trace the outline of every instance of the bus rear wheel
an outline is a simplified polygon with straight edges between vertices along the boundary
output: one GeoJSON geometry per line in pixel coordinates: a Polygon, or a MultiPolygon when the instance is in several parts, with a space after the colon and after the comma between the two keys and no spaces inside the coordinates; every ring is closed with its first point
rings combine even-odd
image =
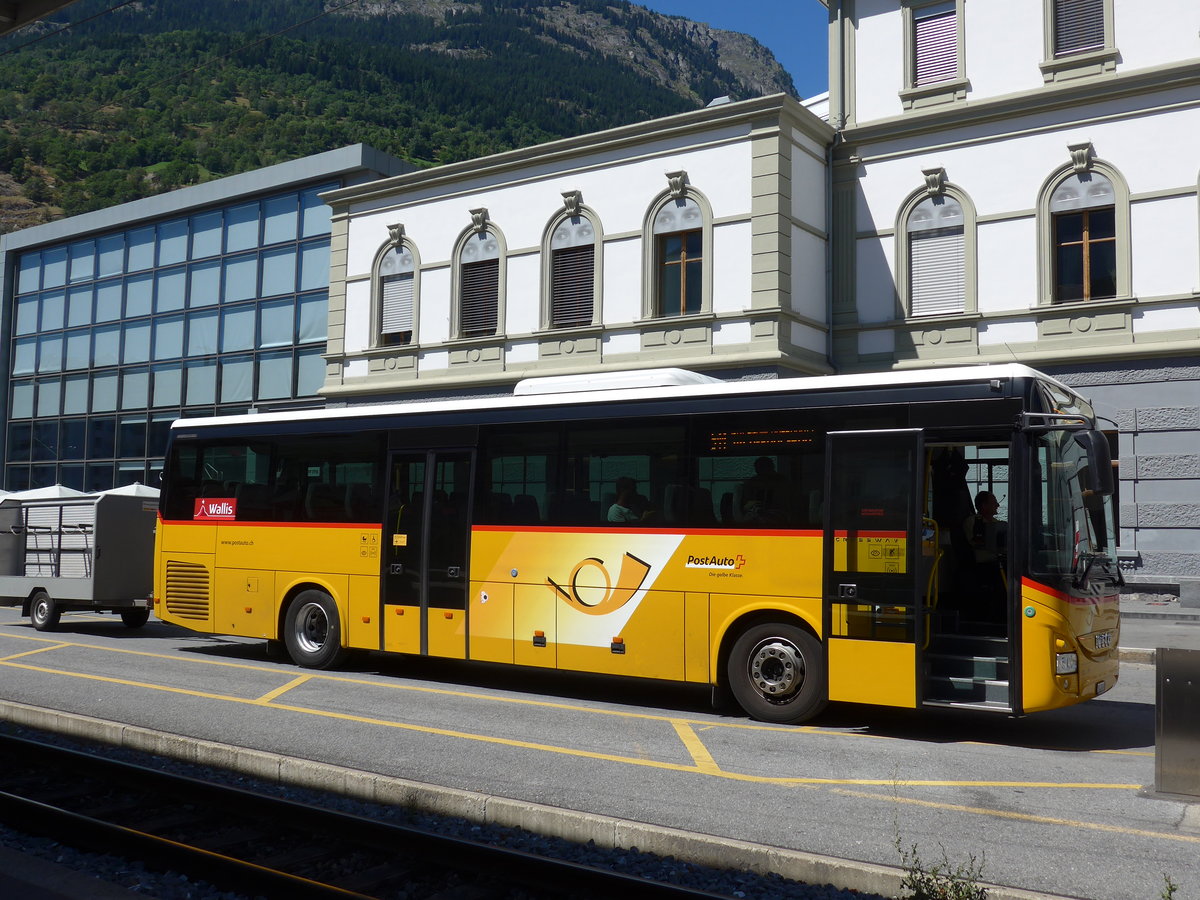
{"type": "Polygon", "coordinates": [[[39,631],[54,631],[60,622],[61,610],[46,591],[37,591],[31,598],[29,610],[30,619],[35,629],[39,631]]]}
{"type": "Polygon", "coordinates": [[[284,632],[284,640],[289,655],[296,664],[307,668],[330,669],[337,667],[344,659],[347,651],[341,645],[341,624],[336,604],[328,594],[318,590],[307,590],[300,593],[292,603],[287,614],[284,632]]]}
{"type": "Polygon", "coordinates": [[[750,627],[737,638],[730,652],[727,665],[727,675],[730,688],[739,705],[751,716],[762,721],[780,724],[798,724],[818,714],[827,704],[826,672],[821,644],[811,633],[797,626],[783,623],[766,623],[750,627]]]}

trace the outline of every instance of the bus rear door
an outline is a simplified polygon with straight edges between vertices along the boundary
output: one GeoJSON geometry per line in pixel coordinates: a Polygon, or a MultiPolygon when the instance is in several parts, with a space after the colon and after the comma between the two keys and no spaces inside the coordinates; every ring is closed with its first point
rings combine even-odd
{"type": "Polygon", "coordinates": [[[469,550],[472,452],[467,450],[393,451],[389,459],[389,497],[383,538],[385,549],[381,578],[385,619],[384,650],[462,659],[466,652],[466,617],[469,550]]]}
{"type": "Polygon", "coordinates": [[[829,667],[828,699],[905,707],[916,707],[920,651],[927,627],[920,587],[921,531],[919,492],[922,484],[923,432],[905,429],[827,433],[824,539],[824,618],[829,667]]]}

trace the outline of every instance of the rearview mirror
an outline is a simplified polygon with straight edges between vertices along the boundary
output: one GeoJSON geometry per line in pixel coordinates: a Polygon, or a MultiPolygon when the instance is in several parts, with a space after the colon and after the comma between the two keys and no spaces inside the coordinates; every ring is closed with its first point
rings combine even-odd
{"type": "Polygon", "coordinates": [[[1095,431],[1082,431],[1074,434],[1074,439],[1085,451],[1088,461],[1088,490],[1103,495],[1111,495],[1114,490],[1112,460],[1108,440],[1102,433],[1095,431]]]}

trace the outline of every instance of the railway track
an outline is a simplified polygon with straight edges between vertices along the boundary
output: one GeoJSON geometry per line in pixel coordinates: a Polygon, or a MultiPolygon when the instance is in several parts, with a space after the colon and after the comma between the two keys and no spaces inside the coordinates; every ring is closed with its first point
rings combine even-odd
{"type": "Polygon", "coordinates": [[[0,819],[16,830],[48,836],[79,849],[115,854],[153,868],[168,869],[245,895],[288,898],[413,897],[471,900],[491,898],[597,898],[623,895],[650,898],[690,898],[723,896],[515,850],[478,843],[123,762],[14,736],[0,736],[0,819]]]}

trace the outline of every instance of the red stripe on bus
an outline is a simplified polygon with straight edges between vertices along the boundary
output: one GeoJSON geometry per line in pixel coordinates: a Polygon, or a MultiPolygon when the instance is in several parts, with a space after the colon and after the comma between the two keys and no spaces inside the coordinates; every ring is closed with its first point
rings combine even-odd
{"type": "Polygon", "coordinates": [[[163,524],[175,526],[236,527],[242,526],[278,528],[326,528],[382,530],[382,526],[378,523],[334,523],[312,522],[283,522],[236,520],[169,520],[163,519],[163,524]]]}
{"type": "Polygon", "coordinates": [[[696,534],[708,536],[789,536],[820,537],[822,532],[818,530],[751,529],[698,528],[632,527],[620,524],[609,527],[595,526],[566,528],[557,526],[472,525],[472,532],[507,533],[586,534],[650,534],[683,535],[696,534]]]}

